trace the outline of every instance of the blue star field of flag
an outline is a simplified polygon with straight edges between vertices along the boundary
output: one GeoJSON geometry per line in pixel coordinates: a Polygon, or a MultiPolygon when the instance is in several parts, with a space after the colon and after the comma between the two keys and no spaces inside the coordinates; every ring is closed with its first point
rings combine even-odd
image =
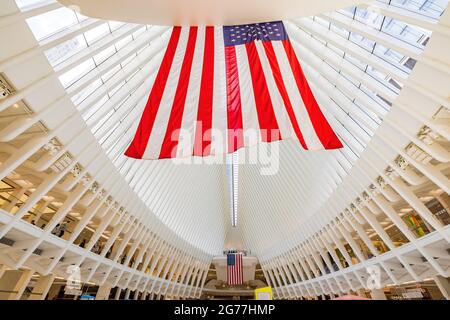
{"type": "Polygon", "coordinates": [[[234,46],[252,42],[257,40],[262,41],[278,41],[287,40],[288,38],[287,34],[282,21],[274,21],[276,22],[271,22],[228,26],[223,27],[224,38],[224,42],[225,46],[234,46]]]}

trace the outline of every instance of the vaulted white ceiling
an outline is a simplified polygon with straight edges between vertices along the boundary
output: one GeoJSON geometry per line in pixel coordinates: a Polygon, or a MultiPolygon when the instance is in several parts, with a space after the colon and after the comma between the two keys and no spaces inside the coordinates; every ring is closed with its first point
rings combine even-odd
{"type": "MultiPolygon", "coordinates": [[[[304,232],[305,222],[314,218],[318,225],[328,219],[324,212],[334,210],[362,190],[361,186],[347,187],[346,176],[360,177],[365,163],[377,165],[377,152],[389,163],[398,155],[392,146],[386,145],[386,137],[391,137],[394,145],[406,145],[423,124],[410,115],[403,117],[405,108],[411,108],[423,118],[436,112],[436,108],[422,109],[415,106],[411,96],[404,96],[402,88],[418,81],[411,78],[418,60],[434,67],[436,44],[426,47],[434,30],[439,32],[437,23],[447,5],[447,0],[383,0],[376,1],[314,1],[310,11],[304,11],[310,1],[280,1],[281,18],[289,18],[285,24],[311,86],[325,115],[344,144],[343,150],[312,152],[304,151],[293,141],[279,142],[279,160],[274,164],[278,169],[274,175],[261,174],[271,158],[267,156],[261,164],[239,164],[238,185],[238,225],[244,248],[263,254],[276,250],[304,232]]],[[[87,17],[54,1],[34,0],[17,0],[17,4],[29,13],[28,25],[36,38],[22,41],[35,41],[46,55],[53,79],[58,78],[60,84],[109,160],[131,189],[160,220],[189,243],[211,255],[221,252],[231,227],[229,181],[226,164],[175,164],[171,160],[145,161],[126,158],[123,154],[133,135],[164,51],[164,38],[169,35],[170,27],[134,24],[130,20],[142,22],[148,14],[137,6],[122,17],[122,5],[130,1],[115,1],[118,5],[104,5],[102,1],[60,1],[66,4],[78,4],[86,13],[128,22],[114,22],[87,17]],[[97,6],[102,6],[101,16],[97,6]]],[[[238,22],[266,17],[268,6],[262,5],[252,18],[244,15],[235,20],[231,6],[217,21],[238,22]]],[[[171,1],[161,16],[148,12],[149,22],[168,23],[173,17],[171,7],[179,2],[171,1]]],[[[41,121],[50,126],[66,115],[48,111],[41,121]]],[[[21,73],[10,75],[15,83],[21,84],[21,73]]],[[[2,65],[6,72],[21,60],[2,65]]],[[[30,107],[39,112],[40,105],[30,100],[30,107]]],[[[239,157],[244,160],[249,150],[240,150],[239,157]]],[[[371,177],[364,177],[360,184],[368,184],[371,177]]],[[[155,1],[146,1],[145,6],[155,5],[155,1]]],[[[433,90],[446,91],[438,85],[433,90]]]]}

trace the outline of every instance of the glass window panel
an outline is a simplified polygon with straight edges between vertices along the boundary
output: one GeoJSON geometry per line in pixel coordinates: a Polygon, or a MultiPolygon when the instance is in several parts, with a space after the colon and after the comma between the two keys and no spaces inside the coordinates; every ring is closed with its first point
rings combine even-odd
{"type": "Polygon", "coordinates": [[[92,45],[95,41],[109,33],[110,33],[110,29],[109,28],[108,23],[104,23],[84,33],[88,45],[92,45]]]}
{"type": "Polygon", "coordinates": [[[354,14],[355,14],[355,10],[358,9],[354,6],[346,8],[339,10],[336,11],[348,17],[353,18],[354,14]]]}
{"type": "Polygon", "coordinates": [[[121,82],[111,90],[109,91],[109,95],[112,96],[121,88],[125,85],[126,81],[125,83],[125,80],[121,82]]]}
{"type": "Polygon", "coordinates": [[[147,44],[140,49],[136,51],[137,56],[138,55],[140,54],[150,46],[150,44],[147,44]]]}
{"type": "Polygon", "coordinates": [[[448,4],[448,0],[391,0],[389,5],[391,5],[403,8],[407,10],[413,11],[413,12],[422,14],[425,16],[431,17],[436,19],[440,17],[443,13],[448,4]]]}
{"type": "Polygon", "coordinates": [[[137,55],[138,54],[133,54],[131,55],[127,58],[121,62],[121,66],[123,67],[125,66],[134,60],[135,60],[135,59],[137,55]]]}
{"type": "Polygon", "coordinates": [[[119,125],[120,125],[121,121],[117,121],[114,125],[108,132],[108,133],[104,135],[100,140],[99,138],[99,144],[103,146],[103,145],[108,139],[111,135],[116,129],[119,125]]]}
{"type": "Polygon", "coordinates": [[[78,12],[75,12],[75,13],[77,17],[80,22],[86,20],[90,18],[86,16],[85,16],[78,12]]]}
{"type": "Polygon", "coordinates": [[[350,41],[351,41],[370,52],[372,51],[375,44],[375,42],[356,33],[352,32],[350,34],[350,41]]]}
{"type": "Polygon", "coordinates": [[[36,39],[40,41],[70,26],[78,23],[78,21],[74,11],[64,7],[58,9],[50,11],[40,15],[29,18],[27,22],[36,39]]]}
{"type": "Polygon", "coordinates": [[[117,49],[118,50],[122,49],[124,47],[133,40],[132,36],[130,36],[132,35],[128,36],[122,39],[115,44],[115,45],[117,49]]]}
{"type": "Polygon", "coordinates": [[[143,27],[139,29],[132,34],[133,38],[135,39],[141,34],[147,30],[147,28],[148,27],[144,26],[143,27]]]}
{"type": "Polygon", "coordinates": [[[366,10],[358,7],[355,13],[355,20],[359,21],[363,23],[369,27],[379,30],[380,29],[383,22],[384,16],[380,15],[375,12],[366,10]]]}
{"type": "MultiPolygon", "coordinates": [[[[366,116],[367,114],[367,118],[371,120],[374,124],[379,125],[381,124],[382,119],[378,116],[371,110],[367,107],[363,106],[362,107],[356,99],[354,102],[354,103],[366,116]]],[[[373,127],[376,128],[376,126],[373,127]]]]}
{"type": "Polygon", "coordinates": [[[142,69],[138,69],[136,70],[131,74],[127,77],[125,81],[128,82],[133,78],[135,78],[133,77],[137,75],[136,74],[142,69]]]}
{"type": "Polygon", "coordinates": [[[339,27],[335,25],[331,24],[330,29],[331,31],[335,32],[342,37],[347,39],[349,36],[349,31],[344,28],[339,27]]]}
{"type": "Polygon", "coordinates": [[[92,59],[88,59],[66,73],[60,76],[60,80],[64,87],[67,88],[81,78],[90,71],[94,69],[95,67],[94,61],[92,59]]]}
{"type": "Polygon", "coordinates": [[[125,23],[117,21],[109,21],[108,24],[109,22],[109,26],[112,32],[113,31],[114,31],[118,29],[124,25],[125,25],[125,23]]]}
{"type": "Polygon", "coordinates": [[[104,124],[113,114],[114,113],[114,109],[112,109],[103,117],[93,126],[92,131],[95,134],[104,124]]]}
{"type": "Polygon", "coordinates": [[[365,70],[367,68],[367,64],[362,62],[359,60],[347,54],[345,55],[345,59],[352,63],[353,64],[361,70],[365,70]]]}
{"type": "Polygon", "coordinates": [[[114,45],[113,45],[102,51],[93,57],[94,60],[97,66],[104,62],[106,60],[110,57],[116,53],[116,49],[115,49],[114,45]]]}
{"type": "Polygon", "coordinates": [[[86,42],[83,36],[80,35],[63,43],[51,49],[46,51],[45,53],[48,59],[52,66],[55,66],[66,60],[83,49],[87,47],[86,42]]]}
{"type": "Polygon", "coordinates": [[[117,65],[114,67],[102,76],[101,78],[103,82],[106,82],[120,70],[121,70],[121,66],[119,65],[117,65]]]}
{"type": "Polygon", "coordinates": [[[367,96],[376,102],[375,104],[371,104],[371,108],[373,108],[376,112],[380,114],[384,114],[389,110],[390,106],[390,102],[382,98],[372,91],[363,85],[361,85],[360,88],[367,96]]]}
{"type": "Polygon", "coordinates": [[[334,52],[340,57],[343,57],[344,55],[344,51],[340,49],[329,43],[327,43],[327,47],[331,49],[334,52]]]}
{"type": "Polygon", "coordinates": [[[79,104],[97,89],[102,85],[102,81],[99,79],[91,83],[84,89],[79,93],[72,97],[72,100],[76,106],[77,105],[79,104]]]}
{"type": "Polygon", "coordinates": [[[384,47],[383,45],[377,44],[375,48],[373,53],[384,60],[398,67],[401,67],[402,63],[402,62],[405,58],[406,57],[402,54],[397,52],[389,48],[384,47]]]}
{"type": "Polygon", "coordinates": [[[86,113],[83,114],[83,119],[84,117],[85,121],[89,120],[109,99],[109,97],[105,94],[101,99],[87,110],[86,113]]]}
{"type": "Polygon", "coordinates": [[[420,49],[424,49],[423,40],[431,34],[429,31],[415,27],[413,27],[403,22],[386,17],[385,22],[384,21],[381,31],[390,35],[400,40],[416,47],[420,49]]]}
{"type": "Polygon", "coordinates": [[[19,9],[26,9],[40,5],[40,4],[45,2],[46,3],[56,2],[56,0],[17,0],[15,1],[19,9]]]}

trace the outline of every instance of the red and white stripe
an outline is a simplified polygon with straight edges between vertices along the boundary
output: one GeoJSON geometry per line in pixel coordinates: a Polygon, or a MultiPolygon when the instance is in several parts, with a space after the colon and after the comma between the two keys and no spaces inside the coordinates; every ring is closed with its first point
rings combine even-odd
{"type": "Polygon", "coordinates": [[[242,147],[259,142],[268,142],[292,138],[297,138],[304,149],[310,150],[342,148],[342,145],[321,111],[309,87],[290,41],[257,41],[237,46],[224,46],[222,27],[174,27],[134,139],[125,154],[130,157],[141,159],[157,159],[192,156],[205,156],[223,153],[231,153],[242,147]],[[255,139],[246,139],[249,134],[257,132],[255,139]],[[211,129],[220,134],[211,135],[211,129]]]}
{"type": "Polygon", "coordinates": [[[243,257],[242,253],[238,253],[236,254],[235,255],[235,264],[230,266],[231,265],[227,265],[227,281],[228,285],[242,285],[244,281],[243,280],[243,257]]]}

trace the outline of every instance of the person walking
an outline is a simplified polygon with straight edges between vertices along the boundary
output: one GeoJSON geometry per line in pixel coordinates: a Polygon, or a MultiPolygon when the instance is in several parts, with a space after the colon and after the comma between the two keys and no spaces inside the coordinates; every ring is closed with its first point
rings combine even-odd
{"type": "Polygon", "coordinates": [[[92,251],[97,254],[99,253],[100,249],[100,243],[98,242],[96,242],[94,246],[92,251]]]}
{"type": "Polygon", "coordinates": [[[58,223],[51,232],[53,235],[59,235],[60,231],[60,227],[62,226],[58,223]]]}
{"type": "Polygon", "coordinates": [[[64,237],[62,236],[66,233],[64,232],[67,231],[68,224],[65,222],[63,222],[60,227],[59,232],[59,237],[64,237]]]}

